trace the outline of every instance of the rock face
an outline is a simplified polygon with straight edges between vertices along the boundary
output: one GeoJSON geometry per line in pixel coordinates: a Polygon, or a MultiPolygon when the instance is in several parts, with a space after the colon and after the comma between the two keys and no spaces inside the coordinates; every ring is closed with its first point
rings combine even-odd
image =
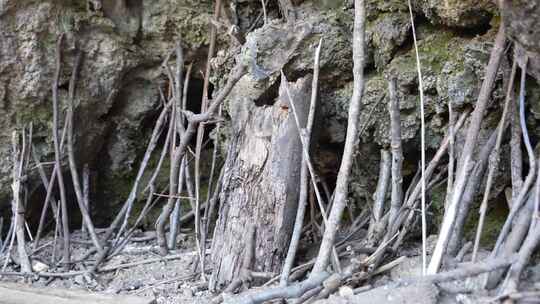
{"type": "MultiPolygon", "coordinates": [[[[33,143],[42,161],[52,160],[51,119],[52,115],[51,88],[55,66],[55,43],[60,32],[67,33],[62,49],[64,55],[59,91],[62,110],[66,107],[67,86],[76,47],[85,53],[77,85],[75,130],[77,160],[80,167],[87,162],[95,173],[94,185],[97,207],[106,207],[117,203],[127,191],[141,153],[145,148],[147,135],[160,108],[159,87],[165,88],[165,84],[160,65],[167,53],[172,50],[181,35],[184,48],[188,51],[187,60],[200,64],[195,55],[208,42],[206,17],[211,9],[207,4],[193,4],[189,1],[128,1],[125,6],[115,4],[123,1],[104,0],[102,12],[87,11],[86,1],[31,1],[7,0],[0,3],[0,100],[2,105],[0,109],[0,183],[1,209],[9,194],[9,146],[11,132],[31,122],[35,125],[33,143]]],[[[37,179],[29,183],[34,193],[41,193],[41,188],[37,179]]]]}
{"type": "Polygon", "coordinates": [[[496,7],[493,1],[485,0],[467,0],[463,1],[457,0],[422,0],[416,5],[420,6],[422,11],[429,20],[434,23],[441,24],[452,27],[466,28],[483,27],[486,25],[496,12],[496,7]]]}
{"type": "Polygon", "coordinates": [[[540,4],[536,1],[511,1],[505,0],[503,3],[504,7],[502,11],[503,16],[507,22],[507,34],[516,44],[523,54],[527,55],[530,61],[529,68],[529,72],[538,80],[540,80],[540,60],[537,55],[540,53],[540,4]]]}
{"type": "MultiPolygon", "coordinates": [[[[55,43],[60,32],[66,33],[59,91],[62,108],[66,107],[67,88],[76,47],[85,53],[77,85],[76,134],[76,157],[80,167],[87,163],[93,172],[92,193],[95,211],[106,221],[111,212],[127,195],[155,118],[160,108],[160,88],[165,93],[169,85],[160,65],[180,39],[186,55],[186,62],[195,64],[191,90],[200,91],[200,70],[204,69],[208,41],[208,22],[213,10],[210,1],[179,0],[125,1],[104,0],[102,10],[96,10],[83,0],[67,1],[4,0],[0,2],[0,165],[0,213],[8,211],[10,192],[10,133],[32,122],[34,126],[33,143],[41,161],[50,161],[52,157],[51,122],[51,88],[55,66],[55,43]]],[[[294,26],[283,25],[276,6],[268,6],[268,22],[263,26],[259,1],[238,1],[237,10],[227,9],[228,19],[242,31],[254,28],[241,49],[222,28],[218,36],[219,52],[212,62],[216,72],[212,76],[212,84],[219,88],[224,82],[234,56],[248,56],[258,70],[258,80],[239,85],[225,105],[229,133],[224,134],[224,152],[242,106],[272,106],[278,94],[281,68],[292,82],[311,73],[314,48],[323,37],[318,125],[313,151],[317,171],[330,187],[335,180],[346,129],[348,103],[352,91],[351,54],[352,22],[351,1],[295,1],[299,23],[294,26]]],[[[423,75],[426,112],[428,156],[438,147],[447,127],[449,101],[458,114],[474,106],[500,18],[493,1],[417,0],[413,5],[423,75]]],[[[413,176],[417,168],[420,123],[418,95],[418,81],[408,8],[405,1],[368,0],[366,87],[361,116],[362,132],[350,190],[352,205],[361,206],[371,202],[378,169],[379,150],[389,145],[389,121],[387,111],[387,74],[397,74],[405,158],[405,181],[413,176]]],[[[503,18],[506,22],[508,36],[529,59],[529,73],[538,80],[540,75],[540,26],[540,5],[533,1],[504,1],[503,18]]],[[[479,138],[484,142],[498,122],[503,97],[501,74],[479,138]]],[[[540,105],[533,101],[540,93],[533,80],[529,88],[531,118],[529,123],[534,134],[539,135],[536,119],[540,119],[540,105]]],[[[31,202],[38,206],[42,203],[43,191],[36,174],[30,174],[28,182],[31,202]]],[[[197,92],[192,94],[189,102],[196,110],[201,95],[197,92]]],[[[503,186],[494,190],[496,196],[503,186]]]]}

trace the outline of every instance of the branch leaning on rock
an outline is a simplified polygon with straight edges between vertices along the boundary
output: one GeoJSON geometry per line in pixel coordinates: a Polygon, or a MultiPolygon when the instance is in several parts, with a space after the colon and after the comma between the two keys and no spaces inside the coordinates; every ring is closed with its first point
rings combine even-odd
{"type": "Polygon", "coordinates": [[[402,170],[403,156],[403,152],[401,138],[401,124],[399,104],[396,88],[397,84],[397,80],[395,75],[391,75],[389,81],[389,97],[390,95],[389,111],[391,122],[391,142],[392,164],[391,203],[388,222],[393,223],[398,215],[398,212],[401,206],[403,199],[403,191],[402,187],[403,181],[402,170]]]}
{"type": "Polygon", "coordinates": [[[67,139],[67,147],[68,161],[71,174],[74,191],[76,195],[76,200],[83,219],[83,222],[89,234],[92,241],[98,252],[102,252],[104,250],[97,235],[88,210],[84,203],[84,198],[80,182],[79,175],[75,159],[73,132],[74,130],[75,96],[75,91],[78,74],[82,60],[83,52],[78,49],[71,76],[69,83],[68,96],[68,110],[65,118],[68,120],[67,139]]]}
{"type": "Polygon", "coordinates": [[[434,284],[452,281],[459,280],[500,269],[506,267],[516,261],[517,255],[506,258],[494,259],[488,259],[484,261],[475,263],[470,263],[449,271],[438,273],[439,274],[428,275],[400,280],[397,285],[417,284],[428,283],[434,284]]]}
{"type": "MultiPolygon", "coordinates": [[[[174,142],[175,136],[176,124],[175,124],[177,109],[177,104],[180,97],[177,92],[180,90],[176,84],[168,63],[171,55],[170,53],[163,62],[162,66],[169,78],[169,86],[176,89],[172,91],[174,96],[166,102],[164,97],[160,89],[160,96],[164,103],[164,107],[153,129],[151,138],[140,166],[134,183],[128,198],[124,204],[126,209],[123,222],[118,232],[116,239],[116,244],[127,225],[129,216],[138,192],[138,187],[150,159],[151,155],[157,144],[161,133],[164,127],[164,122],[169,114],[169,128],[167,132],[166,143],[174,142]],[[168,112],[170,110],[170,115],[168,112]]],[[[183,66],[183,53],[180,45],[177,45],[176,50],[178,51],[177,56],[177,64],[183,66]]],[[[165,152],[167,147],[165,146],[159,161],[161,162],[165,152]]],[[[154,174],[152,178],[152,184],[153,182],[154,174]]]]}
{"type": "Polygon", "coordinates": [[[354,80],[353,93],[349,107],[347,129],[344,151],[342,160],[338,174],[333,202],[333,206],[328,218],[328,224],[325,229],[323,238],[315,265],[314,265],[311,277],[315,274],[324,271],[328,264],[334,243],[337,229],[341,221],[341,218],[346,205],[346,201],[348,194],[348,187],[355,149],[358,138],[358,131],[361,103],[364,87],[364,77],[363,72],[365,61],[364,39],[365,33],[365,8],[363,0],[355,0],[355,14],[353,36],[353,74],[354,80]]]}
{"type": "MultiPolygon", "coordinates": [[[[34,161],[37,165],[38,171],[44,187],[45,187],[46,191],[45,199],[43,205],[42,211],[41,213],[37,230],[33,244],[33,250],[39,247],[40,240],[44,227],[49,204],[52,206],[53,215],[57,214],[57,208],[61,208],[56,204],[57,200],[53,195],[53,189],[55,184],[56,176],[56,172],[58,169],[55,162],[50,179],[47,179],[45,172],[42,165],[40,165],[39,158],[35,153],[35,149],[32,149],[34,161]]],[[[63,150],[67,131],[68,124],[69,120],[65,120],[61,137],[60,145],[60,149],[63,150]]]]}
{"type": "Polygon", "coordinates": [[[485,190],[480,208],[480,216],[476,233],[472,256],[472,262],[476,260],[477,255],[487,209],[488,201],[495,171],[497,170],[499,163],[500,148],[506,124],[509,106],[512,99],[513,82],[516,73],[517,63],[515,59],[514,61],[508,83],[503,112],[499,124],[497,135],[496,144],[494,150],[490,155],[488,172],[485,190]]]}
{"type": "MultiPolygon", "coordinates": [[[[398,230],[402,227],[406,228],[404,223],[411,220],[411,216],[415,209],[419,201],[418,198],[420,196],[422,188],[418,178],[415,185],[406,192],[411,193],[407,196],[404,202],[401,206],[395,221],[388,224],[386,231],[380,245],[381,246],[393,237],[398,230]]],[[[446,134],[445,138],[442,141],[439,148],[427,166],[425,172],[426,181],[430,181],[432,176],[446,152],[449,146],[450,138],[450,134],[446,134]]],[[[469,111],[463,112],[453,128],[457,132],[462,126],[468,116],[469,111]]],[[[403,238],[401,235],[396,242],[400,242],[403,238]]],[[[384,217],[387,218],[390,213],[386,213],[384,217]]],[[[397,248],[396,243],[392,248],[397,248]]],[[[403,234],[405,229],[400,233],[403,234]]]]}
{"type": "MultiPolygon", "coordinates": [[[[189,64],[184,81],[183,87],[179,84],[182,78],[183,60],[179,60],[178,58],[183,57],[180,44],[178,44],[177,49],[176,78],[176,95],[179,100],[181,95],[182,103],[176,106],[182,111],[186,110],[187,104],[187,99],[189,84],[191,76],[192,64],[189,64]]],[[[169,248],[176,249],[178,232],[180,229],[180,220],[179,222],[181,207],[181,200],[177,198],[170,220],[169,248]]],[[[185,158],[181,163],[178,186],[178,193],[182,193],[185,184],[189,182],[186,177],[186,167],[188,167],[188,163],[185,158]]],[[[181,131],[185,123],[183,116],[175,115],[174,119],[171,119],[171,123],[169,127],[169,135],[177,129],[181,131]]],[[[164,145],[164,149],[169,148],[168,143],[164,145]]],[[[194,197],[191,194],[190,197],[194,197]]]]}
{"type": "MultiPolygon", "coordinates": [[[[533,190],[533,211],[530,222],[527,236],[524,241],[519,251],[517,260],[512,264],[502,288],[502,294],[516,292],[519,284],[521,274],[528,263],[536,248],[540,242],[540,224],[538,211],[538,207],[540,203],[540,169],[536,177],[537,181],[533,190]]],[[[522,67],[520,85],[520,112],[522,119],[523,134],[527,149],[530,158],[534,156],[528,135],[528,133],[524,119],[526,72],[527,61],[526,59],[522,67]]],[[[535,170],[533,159],[530,159],[531,166],[530,170],[535,170]]],[[[512,210],[514,210],[514,206],[512,206],[512,210]]]]}
{"type": "MultiPolygon", "coordinates": [[[[103,241],[106,242],[110,239],[117,230],[123,219],[125,220],[129,206],[135,198],[130,195],[124,203],[122,207],[112,222],[107,229],[106,233],[103,237],[103,241]]],[[[164,108],[157,121],[156,121],[150,142],[145,153],[151,153],[155,147],[157,143],[157,138],[161,129],[161,126],[167,116],[168,111],[171,105],[171,102],[164,102],[164,108]]],[[[156,169],[150,180],[147,185],[144,191],[148,190],[150,186],[157,177],[157,173],[161,167],[165,154],[166,153],[162,153],[156,169]]],[[[97,257],[97,261],[103,261],[106,257],[108,251],[105,251],[97,257]]],[[[142,162],[139,170],[144,170],[147,164],[147,163],[142,162]]],[[[167,62],[170,56],[169,54],[163,62],[167,62]]],[[[162,100],[165,100],[162,93],[160,89],[160,95],[162,96],[162,100]]],[[[120,239],[117,237],[116,242],[120,239]]],[[[120,233],[116,234],[119,235],[120,233]]]]}
{"type": "Polygon", "coordinates": [[[31,263],[25,247],[26,247],[24,228],[25,216],[25,206],[21,200],[21,183],[26,160],[26,150],[30,148],[26,141],[27,134],[25,128],[22,129],[22,143],[20,151],[19,148],[19,136],[16,130],[12,132],[12,156],[13,162],[12,177],[13,181],[11,186],[13,194],[12,207],[12,211],[13,215],[12,219],[14,223],[10,244],[6,253],[6,259],[1,270],[4,270],[11,254],[11,250],[14,240],[17,239],[17,251],[22,273],[31,273],[32,271],[31,263]]]}
{"type": "Polygon", "coordinates": [[[462,152],[457,167],[457,171],[451,200],[445,212],[438,239],[431,259],[427,270],[427,274],[436,274],[442,262],[449,241],[452,235],[454,225],[460,206],[462,195],[465,189],[472,170],[474,161],[473,156],[474,149],[477,144],[477,140],[484,114],[489,101],[499,66],[504,53],[506,42],[505,29],[502,21],[490,56],[489,62],[486,68],[486,74],[473,112],[471,118],[462,152]]]}
{"type": "MultiPolygon", "coordinates": [[[[317,176],[313,165],[311,159],[309,152],[309,145],[306,134],[306,129],[302,128],[293,98],[291,93],[289,87],[288,81],[283,71],[281,71],[281,75],[287,96],[289,98],[291,107],[295,122],[300,138],[302,153],[302,162],[307,166],[307,170],[311,177],[311,184],[316,196],[325,228],[328,224],[328,220],[326,208],[324,207],[323,202],[322,196],[317,183],[317,176]]],[[[331,253],[332,255],[332,264],[339,272],[341,269],[338,256],[334,246],[332,245],[331,253]]]]}
{"type": "Polygon", "coordinates": [[[391,152],[387,149],[381,149],[380,152],[379,172],[376,189],[374,195],[372,215],[368,229],[367,237],[366,238],[368,247],[375,246],[384,232],[388,217],[383,216],[387,190],[390,182],[391,170],[391,152]]]}
{"type": "MultiPolygon", "coordinates": [[[[169,102],[164,104],[164,106],[155,124],[150,141],[140,166],[138,175],[143,173],[149,161],[151,153],[157,145],[159,136],[166,118],[171,107],[171,103],[169,102]]],[[[129,196],[102,238],[103,243],[107,243],[123,220],[123,218],[125,222],[128,215],[128,210],[135,200],[137,193],[138,181],[135,182],[129,196]]],[[[118,232],[114,244],[102,252],[97,256],[95,265],[89,269],[90,273],[95,272],[100,264],[106,258],[109,253],[114,253],[115,249],[122,246],[121,244],[130,238],[129,232],[124,239],[121,239],[121,232],[118,232]]],[[[153,193],[153,181],[156,177],[158,173],[154,172],[145,191],[149,189],[149,196],[151,197],[153,193]]],[[[162,154],[155,171],[159,171],[164,157],[164,152],[162,154]]],[[[93,253],[92,251],[88,251],[88,255],[93,253]]]]}
{"type": "MultiPolygon", "coordinates": [[[[290,272],[294,262],[298,245],[300,240],[308,196],[308,178],[309,180],[308,159],[304,154],[309,154],[312,130],[315,118],[315,114],[317,106],[317,101],[319,70],[320,53],[322,44],[322,37],[321,39],[315,53],[314,66],[314,72],[312,84],[312,88],[310,106],[307,123],[305,129],[299,129],[299,136],[303,137],[304,144],[302,144],[304,153],[302,159],[300,183],[300,190],[298,206],[293,232],[285,261],[283,265],[280,282],[280,286],[286,286],[289,278],[290,272]]],[[[292,99],[291,104],[295,102],[292,99]]]]}
{"type": "Polygon", "coordinates": [[[535,156],[531,145],[525,118],[525,81],[527,64],[526,62],[522,67],[520,83],[519,110],[521,129],[523,138],[529,159],[529,172],[515,200],[512,200],[512,205],[508,216],[498,237],[494,248],[491,254],[491,258],[497,256],[501,247],[509,232],[515,217],[526,199],[527,194],[534,181],[536,172],[535,168],[536,164],[535,156]]]}
{"type": "MultiPolygon", "coordinates": [[[[196,114],[189,112],[184,112],[188,122],[187,128],[182,136],[181,136],[179,145],[174,149],[171,167],[177,172],[171,172],[171,176],[177,176],[180,163],[185,155],[187,147],[192,138],[196,132],[196,128],[198,124],[210,120],[217,111],[220,105],[227,97],[235,85],[243,76],[247,74],[247,66],[239,62],[231,72],[226,85],[204,113],[196,114]]],[[[164,219],[168,219],[175,201],[174,197],[170,197],[162,210],[160,217],[164,219]]],[[[165,255],[168,251],[167,244],[163,229],[161,229],[161,232],[157,235],[160,248],[160,254],[165,255]]],[[[172,196],[178,196],[179,194],[174,190],[174,193],[168,193],[172,196]]],[[[170,189],[177,189],[176,184],[170,189]]],[[[160,227],[156,224],[156,231],[160,227]]],[[[164,226],[164,221],[159,224],[164,226]]]]}
{"type": "Polygon", "coordinates": [[[60,79],[62,60],[62,47],[65,34],[61,33],[57,39],[56,50],[56,67],[52,89],[53,117],[53,126],[52,131],[53,135],[55,162],[55,167],[57,167],[56,174],[60,196],[62,220],[63,238],[63,248],[62,255],[64,264],[69,266],[70,260],[70,237],[67,202],[66,193],[63,176],[61,168],[61,163],[62,155],[60,147],[60,143],[58,137],[59,106],[58,95],[58,88],[60,83],[60,79]]]}
{"type": "Polygon", "coordinates": [[[420,178],[421,186],[421,202],[422,236],[422,271],[425,275],[427,267],[427,260],[426,245],[427,241],[426,204],[425,200],[426,188],[425,165],[425,125],[423,81],[422,72],[417,40],[412,6],[410,0],[408,0],[408,5],[415,52],[418,81],[418,85],[420,100],[421,136],[421,180],[420,178]]]}
{"type": "MultiPolygon", "coordinates": [[[[206,237],[202,236],[201,228],[200,209],[200,194],[201,190],[200,183],[200,160],[205,130],[205,123],[199,123],[196,134],[195,159],[194,164],[195,200],[195,237],[196,245],[200,253],[199,259],[201,272],[201,278],[204,282],[206,280],[204,272],[205,268],[205,257],[204,252],[205,244],[200,241],[206,237]]],[[[216,43],[217,29],[213,24],[210,24],[210,42],[203,82],[203,88],[200,112],[203,113],[208,110],[208,104],[209,100],[208,96],[209,86],[209,81],[211,70],[211,60],[214,56],[216,43]]],[[[220,16],[222,7],[222,0],[215,0],[214,19],[218,20],[220,16]]],[[[180,98],[181,75],[178,71],[176,82],[177,93],[177,98],[180,98]]],[[[171,168],[171,178],[177,179],[178,173],[173,178],[173,175],[175,168],[171,168]]],[[[175,142],[171,148],[174,149],[175,142]]],[[[171,157],[175,157],[173,155],[171,151],[171,157]]],[[[181,54],[181,47],[179,47],[180,52],[181,54]]]]}

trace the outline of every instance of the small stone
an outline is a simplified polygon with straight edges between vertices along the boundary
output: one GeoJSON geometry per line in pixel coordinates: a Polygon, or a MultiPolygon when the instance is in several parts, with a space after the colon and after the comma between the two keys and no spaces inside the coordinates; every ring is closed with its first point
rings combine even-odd
{"type": "Polygon", "coordinates": [[[343,297],[353,296],[354,294],[354,292],[352,288],[348,286],[343,286],[339,288],[339,295],[343,297]]]}
{"type": "Polygon", "coordinates": [[[75,283],[82,286],[85,285],[85,280],[83,276],[84,275],[78,275],[73,278],[73,279],[75,283]]]}
{"type": "Polygon", "coordinates": [[[189,288],[184,288],[183,290],[182,288],[182,293],[184,297],[186,297],[190,298],[194,296],[193,290],[192,290],[189,288]]]}
{"type": "Polygon", "coordinates": [[[32,270],[35,272],[43,272],[48,270],[49,268],[50,267],[46,264],[42,262],[35,260],[33,261],[32,262],[32,270]]]}

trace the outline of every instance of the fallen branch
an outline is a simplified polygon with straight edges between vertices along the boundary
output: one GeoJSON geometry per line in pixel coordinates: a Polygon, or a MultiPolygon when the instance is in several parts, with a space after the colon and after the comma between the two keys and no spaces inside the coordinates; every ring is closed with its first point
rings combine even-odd
{"type": "Polygon", "coordinates": [[[514,300],[519,300],[532,298],[529,300],[537,300],[540,296],[540,291],[524,291],[522,292],[515,292],[503,294],[489,300],[489,303],[496,303],[503,300],[507,299],[514,300]]]}
{"type": "Polygon", "coordinates": [[[171,107],[171,103],[167,103],[163,108],[154,126],[150,140],[140,165],[134,182],[131,190],[119,214],[122,214],[123,220],[122,225],[119,230],[117,235],[120,236],[127,225],[128,221],[133,205],[137,198],[139,191],[139,184],[150,161],[151,156],[158,143],[159,137],[163,129],[164,123],[168,116],[168,113],[171,107]]]}
{"type": "Polygon", "coordinates": [[[454,112],[452,106],[452,101],[449,97],[448,102],[449,119],[448,128],[448,133],[450,140],[448,152],[449,161],[448,162],[448,170],[447,187],[447,191],[445,199],[445,206],[444,210],[446,211],[448,209],[451,199],[451,195],[454,183],[455,165],[455,129],[454,131],[455,117],[454,112]]]}
{"type": "MultiPolygon", "coordinates": [[[[90,212],[90,171],[87,163],[83,167],[83,203],[86,209],[90,212]]],[[[84,235],[88,235],[88,231],[86,229],[85,223],[83,217],[83,222],[81,226],[81,233],[84,235]]]]}
{"type": "Polygon", "coordinates": [[[404,261],[406,257],[401,257],[386,264],[379,267],[373,271],[369,272],[365,271],[359,271],[360,267],[365,266],[369,263],[374,262],[373,258],[377,256],[377,252],[375,252],[362,263],[358,263],[357,265],[351,264],[346,270],[341,273],[334,274],[323,283],[323,289],[315,299],[324,299],[337,291],[343,284],[347,280],[351,278],[356,282],[366,280],[374,276],[387,271],[395,267],[404,261]]]}
{"type": "Polygon", "coordinates": [[[284,287],[276,287],[263,290],[251,290],[237,296],[229,299],[225,299],[224,304],[258,304],[275,299],[282,298],[288,299],[291,298],[297,298],[301,296],[306,292],[321,285],[330,275],[329,273],[323,271],[313,275],[307,280],[284,287]]]}
{"type": "MultiPolygon", "coordinates": [[[[401,207],[395,222],[389,223],[387,232],[382,239],[383,244],[393,237],[396,232],[403,228],[396,242],[393,247],[395,250],[404,237],[404,233],[408,230],[408,224],[412,221],[414,213],[418,203],[418,197],[420,196],[422,188],[418,178],[416,183],[412,189],[406,192],[410,192],[405,202],[401,207]]],[[[450,139],[448,133],[441,143],[439,149],[438,149],[425,170],[425,177],[426,181],[429,181],[439,164],[443,156],[445,155],[448,148],[450,139]]],[[[454,127],[456,131],[460,129],[464,123],[469,113],[465,110],[461,115],[454,127]]]]}
{"type": "Polygon", "coordinates": [[[422,284],[426,283],[435,284],[465,279],[466,278],[493,271],[509,266],[511,263],[517,259],[515,255],[509,258],[493,259],[466,265],[453,270],[436,274],[404,279],[399,282],[400,285],[411,284],[422,284]]]}
{"type": "Polygon", "coordinates": [[[466,220],[472,204],[475,200],[478,189],[483,179],[485,171],[488,165],[489,157],[495,145],[497,136],[497,129],[492,131],[492,132],[487,141],[483,146],[478,154],[476,162],[472,165],[473,167],[472,171],[462,196],[460,204],[460,208],[458,211],[452,234],[447,247],[446,254],[447,256],[451,256],[456,253],[460,246],[463,238],[462,237],[466,220]]]}
{"type": "Polygon", "coordinates": [[[511,128],[510,149],[510,153],[511,161],[510,161],[512,193],[511,198],[508,202],[509,209],[511,207],[511,202],[516,200],[522,187],[523,183],[523,166],[522,143],[522,135],[521,130],[519,113],[517,101],[510,104],[510,120],[511,128]]]}
{"type": "MultiPolygon", "coordinates": [[[[509,293],[516,292],[518,288],[521,275],[523,271],[529,262],[536,249],[540,243],[540,222],[538,216],[535,210],[531,223],[532,228],[518,253],[516,261],[512,263],[506,279],[503,285],[502,293],[509,293]]],[[[540,191],[539,189],[535,191],[540,191]]]]}

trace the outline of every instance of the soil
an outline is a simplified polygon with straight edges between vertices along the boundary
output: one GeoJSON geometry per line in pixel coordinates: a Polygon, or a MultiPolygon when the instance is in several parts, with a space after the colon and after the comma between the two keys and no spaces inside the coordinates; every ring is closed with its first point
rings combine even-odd
{"type": "MultiPolygon", "coordinates": [[[[214,296],[206,290],[206,285],[201,282],[200,275],[194,275],[195,262],[197,262],[193,237],[184,233],[180,239],[179,250],[170,251],[170,255],[185,253],[180,258],[172,260],[165,260],[152,263],[139,265],[110,272],[102,273],[93,278],[88,276],[80,275],[68,278],[58,278],[54,279],[44,278],[1,277],[0,281],[24,283],[37,287],[81,289],[91,292],[120,295],[125,294],[149,297],[154,297],[159,304],[207,303],[214,296]]],[[[133,242],[127,245],[121,252],[104,263],[101,267],[107,267],[116,265],[143,261],[160,257],[157,253],[157,247],[155,239],[143,242],[133,242]]],[[[87,241],[77,242],[82,240],[80,230],[72,233],[72,259],[75,260],[83,255],[91,246],[87,241]]],[[[33,262],[39,261],[45,264],[51,264],[53,238],[48,237],[43,239],[40,244],[50,244],[35,255],[33,262]]],[[[88,259],[85,263],[74,264],[72,271],[83,270],[91,265],[92,260],[88,259]]],[[[11,262],[5,271],[19,271],[18,266],[11,262]]],[[[58,271],[54,268],[50,271],[58,271]]]]}

